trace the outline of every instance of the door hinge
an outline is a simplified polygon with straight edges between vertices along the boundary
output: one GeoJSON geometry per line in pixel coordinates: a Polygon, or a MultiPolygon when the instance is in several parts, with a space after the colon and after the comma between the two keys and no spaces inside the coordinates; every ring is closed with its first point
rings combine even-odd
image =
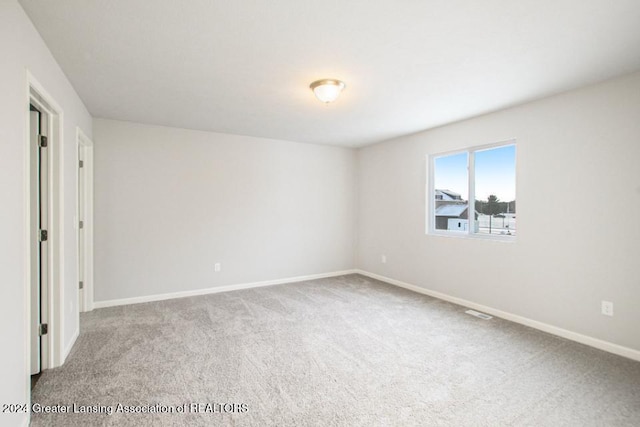
{"type": "Polygon", "coordinates": [[[48,141],[47,137],[42,135],[38,135],[38,143],[39,147],[41,147],[46,148],[48,145],[48,141]]]}
{"type": "Polygon", "coordinates": [[[83,168],[84,167],[84,163],[83,160],[79,160],[79,168],[83,168]]]}
{"type": "Polygon", "coordinates": [[[83,289],[84,288],[84,284],[83,281],[80,281],[79,284],[79,289],[83,289]]]}
{"type": "Polygon", "coordinates": [[[79,221],[79,228],[82,229],[84,228],[84,223],[81,219],[81,221],[79,221]]]}
{"type": "Polygon", "coordinates": [[[39,327],[39,335],[42,336],[47,334],[48,332],[48,324],[44,323],[46,324],[40,324],[39,327]]]}
{"type": "Polygon", "coordinates": [[[47,230],[40,230],[40,234],[39,238],[40,242],[44,242],[48,240],[48,234],[47,230]]]}

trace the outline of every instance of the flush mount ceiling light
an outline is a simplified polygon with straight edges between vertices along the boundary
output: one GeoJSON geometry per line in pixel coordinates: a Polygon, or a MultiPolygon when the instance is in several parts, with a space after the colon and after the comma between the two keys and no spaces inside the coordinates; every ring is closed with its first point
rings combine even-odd
{"type": "Polygon", "coordinates": [[[318,100],[325,103],[329,103],[335,101],[341,92],[345,87],[344,82],[334,79],[323,79],[312,82],[310,86],[318,100]]]}

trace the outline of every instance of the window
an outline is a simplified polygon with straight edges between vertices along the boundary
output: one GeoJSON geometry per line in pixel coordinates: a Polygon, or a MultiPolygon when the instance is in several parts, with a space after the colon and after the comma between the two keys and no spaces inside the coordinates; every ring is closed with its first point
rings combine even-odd
{"type": "Polygon", "coordinates": [[[429,232],[436,234],[468,235],[492,237],[497,236],[508,238],[516,235],[516,146],[514,141],[505,143],[473,148],[459,152],[430,156],[429,202],[429,232]]]}

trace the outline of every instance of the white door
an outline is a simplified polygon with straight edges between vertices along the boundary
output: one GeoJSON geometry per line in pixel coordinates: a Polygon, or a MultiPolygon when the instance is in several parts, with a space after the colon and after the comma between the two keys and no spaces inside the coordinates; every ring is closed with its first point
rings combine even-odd
{"type": "Polygon", "coordinates": [[[48,175],[47,116],[31,105],[30,115],[30,188],[31,210],[30,214],[31,276],[31,299],[30,303],[31,311],[31,338],[30,370],[32,375],[41,372],[43,352],[42,335],[46,333],[48,270],[48,222],[48,199],[48,175]]]}

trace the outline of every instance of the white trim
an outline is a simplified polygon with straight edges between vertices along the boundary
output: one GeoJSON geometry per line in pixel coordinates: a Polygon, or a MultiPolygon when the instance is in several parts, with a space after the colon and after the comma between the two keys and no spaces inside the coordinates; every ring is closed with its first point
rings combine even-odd
{"type": "Polygon", "coordinates": [[[125,305],[142,303],[172,299],[218,293],[239,290],[291,283],[318,279],[346,275],[351,274],[355,274],[357,270],[345,270],[334,272],[301,276],[279,279],[264,281],[230,285],[194,290],[169,293],[113,300],[101,301],[94,301],[93,308],[101,308],[125,305]]]}
{"type": "Polygon", "coordinates": [[[450,238],[464,239],[469,240],[479,240],[500,242],[507,243],[516,243],[516,235],[495,235],[493,234],[489,235],[477,233],[470,234],[464,231],[446,230],[434,230],[433,232],[427,233],[427,236],[432,236],[450,238]]]}
{"type": "Polygon", "coordinates": [[[474,232],[474,223],[469,218],[472,215],[475,221],[475,152],[483,151],[510,146],[514,146],[516,150],[516,197],[517,195],[517,140],[515,137],[506,140],[439,153],[431,154],[427,154],[427,175],[426,191],[427,199],[425,204],[426,214],[426,222],[425,234],[428,236],[438,236],[455,237],[468,239],[489,240],[515,242],[517,235],[488,235],[474,232]],[[435,212],[436,208],[435,197],[435,159],[460,154],[467,153],[467,175],[468,195],[467,199],[468,215],[468,227],[467,231],[443,230],[436,229],[436,217],[435,212]]]}
{"type": "Polygon", "coordinates": [[[483,312],[507,320],[527,326],[558,336],[605,351],[634,360],[640,361],[640,351],[568,330],[504,311],[432,290],[362,270],[356,269],[355,272],[359,274],[419,293],[483,312]]]}
{"type": "MultiPolygon", "coordinates": [[[[26,393],[25,400],[30,406],[31,402],[30,370],[31,346],[31,270],[32,266],[31,259],[31,197],[30,132],[30,117],[31,89],[29,81],[29,73],[27,70],[26,85],[26,102],[24,106],[26,116],[23,131],[25,139],[23,157],[23,207],[24,211],[23,218],[24,247],[23,259],[24,295],[25,331],[26,333],[24,347],[25,353],[25,364],[24,368],[25,374],[26,393]]],[[[27,426],[30,420],[30,413],[28,413],[25,421],[27,426]]]]}
{"type": "MultiPolygon", "coordinates": [[[[64,111],[27,68],[25,82],[25,109],[26,115],[25,126],[24,203],[24,211],[30,214],[30,151],[29,104],[34,103],[48,115],[48,134],[51,142],[49,156],[49,192],[50,196],[49,219],[50,248],[49,253],[49,279],[47,288],[48,304],[48,313],[46,321],[49,325],[49,332],[44,340],[48,357],[42,360],[42,370],[60,366],[63,359],[63,323],[64,319],[62,307],[64,299],[64,247],[62,237],[64,233],[64,187],[62,177],[64,169],[64,111]]],[[[24,265],[26,329],[27,337],[31,335],[30,314],[31,292],[30,294],[31,267],[30,222],[27,218],[25,222],[25,261],[24,265]]],[[[30,403],[30,377],[29,360],[31,352],[30,339],[26,339],[26,366],[25,375],[27,384],[25,401],[30,403]]],[[[31,417],[27,417],[27,424],[31,417]]]]}
{"type": "MultiPolygon", "coordinates": [[[[30,423],[31,405],[29,402],[29,412],[27,413],[21,426],[24,427],[28,427],[30,423]]],[[[30,386],[29,388],[29,395],[30,393],[30,386]]]]}
{"type": "Polygon", "coordinates": [[[63,357],[61,361],[62,365],[66,360],[76,341],[79,336],[79,326],[74,333],[72,338],[67,346],[64,351],[63,357]]]}
{"type": "MultiPolygon", "coordinates": [[[[84,219],[83,217],[84,225],[84,283],[83,296],[84,301],[78,301],[78,317],[81,310],[85,312],[93,310],[94,278],[94,256],[93,252],[94,232],[93,210],[94,200],[93,182],[94,170],[94,162],[93,141],[84,133],[80,127],[76,127],[76,137],[77,151],[82,147],[84,158],[84,219]]],[[[76,203],[76,225],[77,237],[79,236],[78,223],[79,218],[78,203],[76,203]]],[[[76,183],[79,179],[79,170],[76,166],[76,183]]],[[[79,246],[78,253],[77,262],[79,259],[79,246]]],[[[76,193],[79,190],[76,184],[76,193]]],[[[79,264],[77,267],[79,272],[79,264]]]]}
{"type": "Polygon", "coordinates": [[[29,103],[34,103],[44,110],[49,116],[48,127],[50,141],[49,162],[50,171],[49,190],[49,231],[50,239],[49,260],[48,309],[48,316],[46,320],[49,325],[49,331],[47,335],[48,359],[43,362],[43,370],[60,366],[63,349],[63,336],[64,266],[64,247],[62,243],[62,237],[64,233],[64,188],[62,180],[62,173],[64,169],[63,159],[64,125],[64,113],[61,107],[27,69],[27,99],[29,103]]]}
{"type": "Polygon", "coordinates": [[[427,154],[426,159],[426,180],[425,184],[426,192],[426,199],[424,205],[426,210],[425,217],[425,234],[427,235],[431,234],[432,230],[436,230],[435,221],[435,187],[434,183],[435,175],[434,168],[435,170],[435,157],[427,154]]]}

